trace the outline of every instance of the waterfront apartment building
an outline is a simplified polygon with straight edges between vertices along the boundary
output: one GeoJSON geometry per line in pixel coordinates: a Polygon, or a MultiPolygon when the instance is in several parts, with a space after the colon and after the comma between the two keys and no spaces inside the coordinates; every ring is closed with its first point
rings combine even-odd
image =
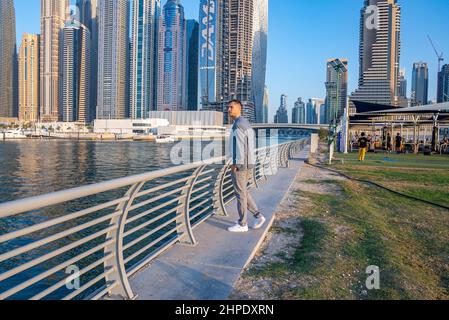
{"type": "Polygon", "coordinates": [[[39,119],[40,87],[39,83],[40,83],[39,65],[40,61],[40,39],[39,35],[36,35],[24,33],[22,37],[22,41],[19,49],[18,60],[19,97],[19,121],[24,122],[35,122],[39,119]]]}
{"type": "Polygon", "coordinates": [[[133,0],[132,31],[131,53],[130,98],[130,116],[134,119],[143,119],[148,118],[149,112],[156,109],[156,101],[157,51],[157,46],[158,24],[160,13],[160,0],[133,0]]]}
{"type": "Polygon", "coordinates": [[[263,107],[264,91],[266,80],[267,50],[268,46],[268,0],[254,0],[253,29],[252,67],[252,90],[255,112],[255,119],[256,123],[264,123],[264,111],[263,107]]]}
{"type": "Polygon", "coordinates": [[[306,122],[306,106],[301,97],[300,96],[296,102],[295,101],[294,107],[292,111],[292,123],[295,124],[305,124],[306,122]]]}
{"type": "Polygon", "coordinates": [[[90,33],[86,26],[82,25],[79,21],[72,20],[67,22],[62,31],[61,44],[61,60],[60,65],[62,73],[61,82],[61,115],[60,117],[63,122],[78,122],[87,123],[89,119],[90,78],[91,62],[90,33]]]}
{"type": "Polygon", "coordinates": [[[97,67],[98,59],[98,24],[99,20],[98,13],[98,0],[77,0],[78,17],[77,18],[81,24],[85,26],[89,30],[90,36],[90,75],[89,84],[90,88],[89,93],[89,108],[87,117],[89,122],[93,121],[96,117],[97,95],[97,86],[98,80],[97,75],[98,71],[97,67]]]}
{"type": "Polygon", "coordinates": [[[129,0],[99,0],[98,5],[99,28],[98,31],[98,66],[97,111],[96,119],[122,119],[128,116],[128,75],[129,69],[128,64],[130,59],[129,54],[129,27],[130,5],[129,0]]]}
{"type": "Polygon", "coordinates": [[[428,67],[427,63],[423,62],[417,62],[413,64],[412,87],[411,97],[412,101],[412,106],[420,106],[428,104],[428,90],[429,82],[428,67]]]}
{"type": "Polygon", "coordinates": [[[398,95],[399,87],[398,83],[399,75],[400,51],[401,47],[400,37],[401,27],[401,9],[397,0],[364,0],[364,6],[361,11],[360,30],[360,63],[359,84],[358,88],[351,96],[351,101],[361,101],[380,104],[398,106],[398,95]]]}
{"type": "Polygon", "coordinates": [[[449,64],[444,64],[441,70],[438,74],[438,92],[437,101],[438,103],[449,102],[449,64]]]}
{"type": "Polygon", "coordinates": [[[14,4],[13,0],[1,0],[0,3],[0,89],[0,117],[9,118],[15,117],[17,112],[17,61],[16,38],[15,13],[14,4]]]}
{"type": "Polygon", "coordinates": [[[185,71],[184,80],[185,83],[184,88],[184,92],[183,96],[185,100],[184,104],[189,111],[198,111],[198,68],[199,60],[198,62],[199,54],[199,23],[195,20],[186,20],[185,27],[185,62],[184,73],[185,71]]]}
{"type": "Polygon", "coordinates": [[[184,82],[185,72],[185,26],[184,9],[179,0],[168,0],[164,6],[162,14],[159,20],[158,53],[158,58],[157,65],[158,69],[157,86],[157,111],[182,111],[187,110],[183,96],[185,81],[184,82]]]}
{"type": "MultiPolygon", "coordinates": [[[[325,108],[326,114],[320,116],[324,119],[319,118],[315,119],[316,123],[323,121],[322,124],[330,124],[336,116],[337,120],[341,118],[347,105],[348,87],[348,59],[330,59],[327,61],[326,78],[326,97],[325,102],[326,106],[325,108]],[[344,68],[337,71],[334,67],[336,65],[343,65],[344,68]]],[[[322,113],[320,109],[318,113],[322,113]]]]}
{"type": "Polygon", "coordinates": [[[281,96],[280,102],[280,106],[275,116],[274,123],[284,124],[288,123],[288,119],[287,100],[287,95],[283,94],[281,96]]]}
{"type": "Polygon", "coordinates": [[[58,121],[60,114],[60,78],[61,72],[59,64],[60,42],[61,31],[65,23],[69,16],[69,0],[41,0],[41,8],[40,65],[40,120],[46,122],[58,121]]]}

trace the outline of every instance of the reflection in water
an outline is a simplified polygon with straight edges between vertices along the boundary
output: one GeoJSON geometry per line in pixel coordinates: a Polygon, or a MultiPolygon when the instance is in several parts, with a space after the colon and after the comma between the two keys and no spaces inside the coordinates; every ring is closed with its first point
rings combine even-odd
{"type": "MultiPolygon", "coordinates": [[[[169,167],[173,165],[170,159],[171,144],[159,144],[147,142],[119,141],[100,142],[96,141],[44,140],[18,140],[0,142],[0,203],[29,197],[127,176],[152,171],[169,167]]],[[[209,145],[209,150],[211,142],[203,142],[203,148],[209,145]]],[[[190,150],[193,152],[198,152],[191,143],[190,150]]],[[[199,155],[192,155],[191,160],[198,159],[199,155]]],[[[220,143],[218,140],[212,143],[220,143]]]]}
{"type": "Polygon", "coordinates": [[[23,141],[8,141],[0,143],[0,202],[4,202],[94,183],[155,170],[171,166],[170,157],[170,151],[171,145],[159,145],[152,143],[125,141],[115,142],[73,141],[55,141],[25,140],[23,141]]]}

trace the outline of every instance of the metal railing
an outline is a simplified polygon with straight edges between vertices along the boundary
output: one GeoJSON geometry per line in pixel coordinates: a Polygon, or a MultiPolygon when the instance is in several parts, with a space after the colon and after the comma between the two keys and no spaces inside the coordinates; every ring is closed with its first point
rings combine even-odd
{"type": "MultiPolygon", "coordinates": [[[[223,157],[210,160],[104,182],[26,199],[0,204],[0,226],[7,226],[0,233],[0,299],[99,299],[108,295],[128,299],[135,298],[129,282],[130,277],[175,243],[196,244],[194,228],[214,214],[227,216],[226,207],[235,198],[231,178],[230,162],[223,157]]],[[[288,167],[292,154],[300,150],[309,142],[304,139],[258,149],[251,187],[257,187],[280,167],[288,167]]]]}

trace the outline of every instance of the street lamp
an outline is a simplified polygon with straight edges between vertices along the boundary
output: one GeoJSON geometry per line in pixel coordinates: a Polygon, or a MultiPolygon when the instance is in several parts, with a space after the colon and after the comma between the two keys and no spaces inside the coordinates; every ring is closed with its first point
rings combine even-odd
{"type": "Polygon", "coordinates": [[[344,73],[347,72],[347,68],[345,64],[339,59],[335,59],[329,63],[334,70],[336,71],[337,75],[337,82],[335,88],[336,86],[336,102],[334,107],[331,113],[332,119],[330,123],[329,134],[328,138],[329,150],[329,164],[333,163],[332,162],[334,149],[335,147],[335,142],[337,138],[338,119],[338,115],[340,99],[340,90],[341,78],[344,73]]]}

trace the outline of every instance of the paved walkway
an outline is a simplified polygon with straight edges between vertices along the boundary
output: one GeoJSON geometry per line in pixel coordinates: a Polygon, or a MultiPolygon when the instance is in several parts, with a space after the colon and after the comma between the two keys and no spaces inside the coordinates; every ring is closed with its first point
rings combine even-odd
{"type": "Polygon", "coordinates": [[[230,217],[214,216],[195,229],[195,236],[198,242],[198,246],[192,247],[177,244],[159,257],[147,268],[140,271],[130,280],[132,288],[140,300],[226,300],[232,292],[235,284],[244,268],[250,263],[264,239],[275,218],[274,214],[302,166],[309,153],[309,147],[300,153],[290,164],[290,169],[280,169],[276,176],[269,177],[268,181],[262,183],[259,190],[252,190],[252,195],[268,221],[262,229],[242,234],[231,234],[226,230],[238,220],[235,200],[227,208],[230,217]]]}

